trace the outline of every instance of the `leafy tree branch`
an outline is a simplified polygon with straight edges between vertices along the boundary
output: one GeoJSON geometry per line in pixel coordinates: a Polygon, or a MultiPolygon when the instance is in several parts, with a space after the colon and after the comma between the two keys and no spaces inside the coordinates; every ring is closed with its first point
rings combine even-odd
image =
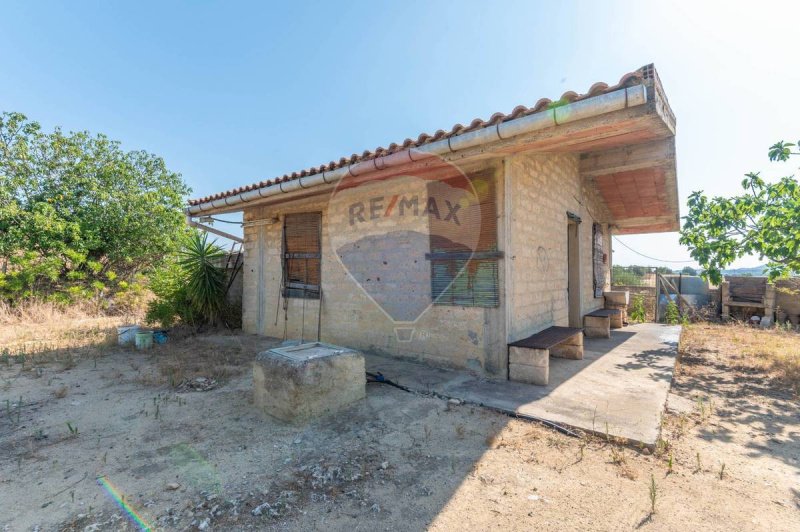
{"type": "MultiPolygon", "coordinates": [[[[689,211],[680,235],[680,242],[689,247],[691,255],[703,268],[703,275],[717,284],[722,280],[722,270],[741,257],[755,255],[768,260],[767,271],[770,279],[800,273],[800,185],[793,175],[780,178],[777,182],[770,183],[763,180],[758,172],[749,172],[741,182],[742,194],[731,198],[717,197],[710,198],[698,191],[691,193],[688,202],[689,211]]],[[[793,150],[798,144],[781,141],[768,148],[769,161],[786,162],[800,153],[793,150]]]]}

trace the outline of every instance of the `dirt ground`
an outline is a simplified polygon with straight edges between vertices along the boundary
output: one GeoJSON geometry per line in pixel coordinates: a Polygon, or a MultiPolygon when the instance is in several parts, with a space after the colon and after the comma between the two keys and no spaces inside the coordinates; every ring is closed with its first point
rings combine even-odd
{"type": "MultiPolygon", "coordinates": [[[[655,450],[625,447],[601,437],[573,438],[547,428],[475,407],[412,394],[384,385],[368,384],[366,400],[332,417],[297,426],[280,423],[264,416],[251,405],[250,359],[271,342],[254,336],[209,334],[174,339],[146,354],[100,342],[102,334],[92,333],[99,347],[44,350],[36,357],[6,350],[0,360],[0,529],[5,530],[315,530],[484,530],[488,529],[603,530],[798,530],[800,526],[800,409],[794,385],[754,355],[742,357],[744,341],[731,343],[733,328],[695,324],[684,332],[682,355],[663,425],[663,439],[655,450]]],[[[785,334],[780,340],[800,354],[800,335],[785,334]]]]}

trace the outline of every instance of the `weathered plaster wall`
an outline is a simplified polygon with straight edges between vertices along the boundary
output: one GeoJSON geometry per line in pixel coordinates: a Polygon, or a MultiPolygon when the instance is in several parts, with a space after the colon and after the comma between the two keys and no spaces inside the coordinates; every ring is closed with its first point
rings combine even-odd
{"type": "MultiPolygon", "coordinates": [[[[344,203],[331,199],[330,194],[273,206],[256,207],[245,210],[244,248],[246,256],[244,276],[243,326],[245,331],[283,338],[317,340],[318,315],[322,341],[358,349],[405,357],[441,366],[468,368],[495,375],[506,375],[506,343],[503,296],[497,309],[430,305],[414,324],[414,336],[410,342],[400,342],[394,327],[405,326],[408,316],[398,310],[405,303],[412,306],[419,301],[418,294],[409,293],[409,287],[424,287],[426,297],[430,300],[430,270],[424,254],[430,251],[427,240],[392,241],[394,249],[380,249],[386,242],[368,237],[396,229],[397,220],[379,218],[368,223],[351,225],[347,204],[360,198],[367,206],[371,198],[384,197],[383,208],[394,193],[420,194],[420,204],[424,205],[426,190],[424,185],[410,191],[408,183],[380,182],[357,188],[344,203]],[[317,300],[289,298],[284,312],[284,299],[280,297],[282,270],[281,258],[282,218],[287,212],[322,212],[322,301],[317,300]],[[385,267],[386,275],[360,279],[347,270],[337,256],[342,251],[342,241],[366,243],[363,252],[364,260],[375,261],[390,256],[385,267]],[[384,310],[375,302],[388,293],[395,293],[401,302],[382,300],[384,310]],[[393,258],[412,261],[402,268],[392,264],[393,258]],[[281,220],[268,225],[260,222],[278,216],[281,220]],[[426,262],[422,268],[413,267],[413,260],[426,262]],[[361,286],[369,286],[372,298],[361,286]]],[[[405,221],[403,228],[427,233],[427,217],[420,216],[413,222],[405,221]]],[[[502,217],[503,202],[501,182],[498,187],[498,214],[502,217]]],[[[499,282],[502,295],[504,278],[501,258],[499,282]]],[[[503,235],[500,227],[498,241],[502,250],[503,235]]],[[[498,165],[495,174],[502,181],[502,171],[498,165]]]]}
{"type": "MultiPolygon", "coordinates": [[[[572,212],[582,219],[579,229],[579,243],[582,315],[603,306],[603,298],[593,298],[592,255],[592,222],[605,224],[610,218],[600,197],[590,182],[581,179],[578,170],[578,156],[571,154],[538,154],[533,155],[515,155],[505,159],[507,185],[513,192],[509,196],[511,214],[508,225],[511,276],[508,295],[509,315],[509,340],[514,341],[528,336],[551,325],[568,325],[567,211],[572,212]]],[[[604,251],[610,255],[610,232],[604,224],[604,251]]],[[[606,286],[610,284],[609,260],[606,265],[606,286]]]]}

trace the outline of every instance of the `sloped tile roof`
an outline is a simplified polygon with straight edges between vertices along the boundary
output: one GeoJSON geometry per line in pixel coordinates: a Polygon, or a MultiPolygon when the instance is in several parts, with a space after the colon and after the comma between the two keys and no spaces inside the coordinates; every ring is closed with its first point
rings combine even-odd
{"type": "Polygon", "coordinates": [[[612,85],[602,82],[594,83],[586,93],[580,94],[573,91],[567,91],[555,102],[547,98],[541,98],[531,108],[520,104],[507,114],[500,112],[495,113],[487,120],[476,118],[467,125],[456,124],[447,131],[439,129],[432,134],[422,133],[415,139],[407,138],[401,143],[392,143],[385,147],[380,147],[334,161],[314,167],[207,196],[190,200],[188,205],[196,205],[236,195],[253,190],[339,168],[352,164],[392,154],[404,150],[419,147],[439,140],[475,130],[484,128],[546,110],[556,103],[571,103],[641,83],[643,79],[648,79],[654,75],[654,65],[650,64],[622,76],[617,84],[612,85]]]}

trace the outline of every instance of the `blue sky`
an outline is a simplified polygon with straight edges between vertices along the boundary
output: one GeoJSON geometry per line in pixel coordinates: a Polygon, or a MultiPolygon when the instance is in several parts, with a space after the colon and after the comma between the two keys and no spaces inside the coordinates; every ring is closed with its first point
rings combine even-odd
{"type": "MultiPolygon", "coordinates": [[[[678,120],[678,173],[681,202],[696,188],[715,194],[733,194],[744,172],[762,169],[767,177],[795,172],[794,165],[768,163],[765,149],[777,139],[800,139],[800,59],[796,37],[800,2],[759,2],[744,10],[734,3],[560,2],[352,2],[339,6],[329,2],[282,3],[252,2],[0,2],[0,110],[23,112],[47,127],[104,132],[128,149],[144,149],[163,156],[172,169],[181,173],[198,196],[294,171],[395,141],[534,102],[541,97],[558,98],[566,89],[584,93],[594,81],[616,82],[622,74],[654,61],[678,120]]],[[[624,237],[625,243],[647,255],[676,261],[689,258],[673,234],[624,237]]],[[[615,245],[614,262],[658,264],[615,245]]],[[[739,265],[757,265],[756,258],[741,261],[739,265]]]]}

